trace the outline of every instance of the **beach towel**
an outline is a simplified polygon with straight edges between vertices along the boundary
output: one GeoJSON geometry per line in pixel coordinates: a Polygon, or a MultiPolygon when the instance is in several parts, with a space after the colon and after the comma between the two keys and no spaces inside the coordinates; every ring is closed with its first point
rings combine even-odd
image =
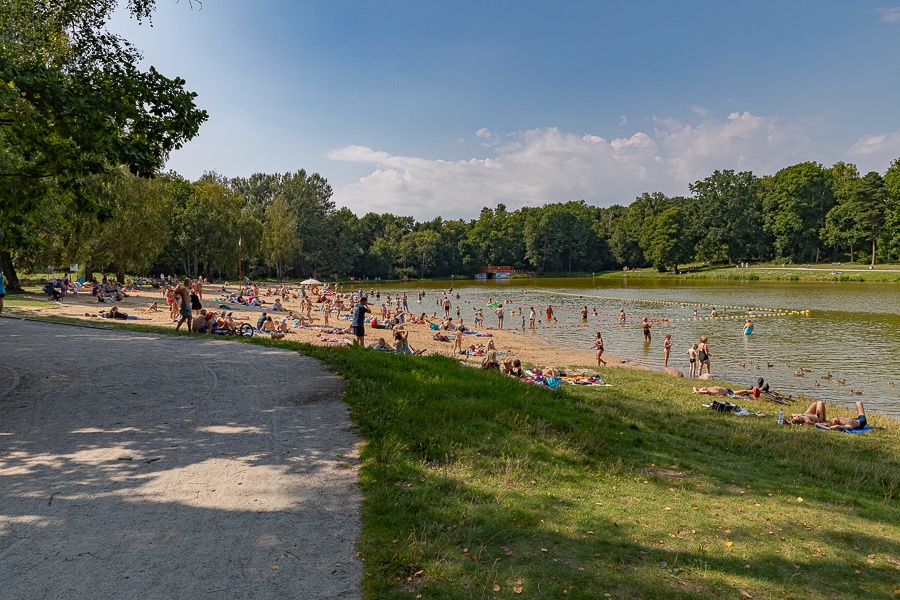
{"type": "Polygon", "coordinates": [[[875,430],[875,428],[871,426],[867,426],[861,429],[843,430],[839,430],[844,433],[853,434],[857,434],[866,433],[875,430]]]}

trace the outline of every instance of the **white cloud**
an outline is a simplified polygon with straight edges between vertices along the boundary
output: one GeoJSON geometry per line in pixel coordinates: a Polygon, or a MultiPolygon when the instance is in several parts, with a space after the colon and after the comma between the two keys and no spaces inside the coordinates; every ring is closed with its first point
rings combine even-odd
{"type": "Polygon", "coordinates": [[[876,14],[880,15],[879,20],[884,23],[891,24],[895,24],[900,23],[900,6],[895,6],[893,7],[880,7],[873,10],[876,14]]]}
{"type": "Polygon", "coordinates": [[[781,125],[776,117],[760,117],[747,112],[730,114],[725,120],[715,120],[703,109],[697,108],[699,123],[684,123],[672,118],[655,118],[652,132],[636,131],[632,136],[609,139],[593,133],[578,134],[547,128],[498,135],[483,127],[474,134],[489,145],[491,157],[452,161],[395,155],[361,146],[349,146],[329,152],[329,159],[369,165],[373,172],[350,185],[337,187],[333,200],[361,215],[371,211],[410,215],[422,220],[439,215],[445,218],[475,218],[482,207],[503,203],[511,209],[554,202],[583,199],[595,205],[628,204],[641,193],[659,191],[671,195],[688,194],[688,184],[711,174],[716,169],[750,170],[758,174],[770,174],[807,156],[810,142],[798,127],[781,125]]]}
{"type": "Polygon", "coordinates": [[[890,132],[892,133],[871,134],[860,137],[850,148],[847,153],[851,157],[865,159],[867,163],[880,163],[887,164],[893,159],[900,155],[900,132],[890,132]]]}

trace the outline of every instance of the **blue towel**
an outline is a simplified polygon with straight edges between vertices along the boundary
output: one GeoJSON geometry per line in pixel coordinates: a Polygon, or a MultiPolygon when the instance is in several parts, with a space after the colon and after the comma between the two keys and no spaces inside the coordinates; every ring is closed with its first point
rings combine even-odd
{"type": "Polygon", "coordinates": [[[842,430],[844,433],[855,434],[865,433],[871,431],[873,431],[875,428],[871,426],[867,426],[865,427],[860,429],[842,430]]]}

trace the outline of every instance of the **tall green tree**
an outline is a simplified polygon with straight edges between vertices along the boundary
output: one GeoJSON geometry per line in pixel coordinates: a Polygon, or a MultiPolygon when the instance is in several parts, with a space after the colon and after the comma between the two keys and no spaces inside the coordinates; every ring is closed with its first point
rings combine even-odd
{"type": "Polygon", "coordinates": [[[693,258],[693,249],[686,224],[686,214],[683,207],[685,203],[676,200],[661,212],[647,219],[643,228],[641,240],[641,246],[645,257],[660,272],[670,266],[677,272],[679,265],[693,258]]]}
{"type": "Polygon", "coordinates": [[[751,172],[717,171],[710,176],[689,186],[693,196],[687,208],[691,216],[689,224],[696,241],[694,251],[697,259],[704,261],[733,263],[737,260],[753,257],[759,258],[767,244],[767,236],[763,229],[762,204],[759,194],[759,180],[751,172]]]}
{"type": "Polygon", "coordinates": [[[775,255],[780,258],[789,258],[797,262],[809,261],[816,262],[821,256],[820,230],[825,226],[825,217],[834,204],[834,197],[824,168],[819,163],[805,162],[779,170],[768,184],[763,198],[764,226],[772,236],[775,255]]]}
{"type": "Polygon", "coordinates": [[[287,268],[291,267],[295,258],[302,249],[302,242],[297,236],[297,217],[293,209],[284,197],[279,195],[269,204],[266,210],[266,217],[262,243],[262,249],[270,265],[275,265],[277,278],[280,281],[287,268]]]}
{"type": "MultiPolygon", "coordinates": [[[[161,169],[170,153],[195,136],[208,115],[194,105],[196,95],[184,89],[184,79],[165,77],[153,68],[141,70],[139,53],[125,40],[109,32],[105,25],[118,4],[115,0],[56,0],[48,3],[31,0],[0,0],[0,105],[0,221],[13,224],[26,223],[38,212],[65,196],[75,210],[93,212],[105,218],[104,209],[88,191],[87,179],[124,165],[133,173],[149,178],[161,169]]],[[[130,0],[127,8],[138,18],[147,18],[154,7],[152,0],[130,0]]],[[[6,246],[0,249],[8,255],[18,249],[8,244],[22,241],[28,228],[0,239],[6,246]]]]}

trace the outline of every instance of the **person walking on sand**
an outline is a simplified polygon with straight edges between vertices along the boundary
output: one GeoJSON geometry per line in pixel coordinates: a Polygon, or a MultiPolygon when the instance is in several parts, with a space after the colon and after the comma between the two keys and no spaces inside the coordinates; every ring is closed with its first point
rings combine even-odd
{"type": "MultiPolygon", "coordinates": [[[[192,282],[190,278],[185,278],[183,284],[178,285],[174,290],[175,296],[172,304],[179,303],[179,313],[180,317],[176,325],[175,331],[178,332],[182,325],[192,319],[193,314],[191,306],[190,293],[192,282]]],[[[188,333],[192,330],[190,322],[187,326],[188,333]]]]}
{"type": "Polygon", "coordinates": [[[462,326],[458,324],[454,339],[453,354],[458,355],[463,353],[462,347],[463,337],[463,333],[462,326]]]}
{"type": "Polygon", "coordinates": [[[597,366],[606,366],[606,361],[601,358],[604,351],[604,344],[601,332],[596,332],[596,339],[595,343],[592,347],[592,349],[596,349],[597,366]]]}
{"type": "Polygon", "coordinates": [[[706,369],[706,373],[711,376],[710,361],[710,356],[709,349],[707,345],[708,340],[707,336],[701,336],[700,342],[697,346],[698,362],[698,377],[703,374],[704,366],[706,369]]]}
{"type": "Polygon", "coordinates": [[[668,367],[668,361],[670,356],[672,345],[671,336],[670,332],[665,335],[664,348],[664,367],[668,367]]]}
{"type": "Polygon", "coordinates": [[[697,368],[698,346],[697,344],[693,344],[687,351],[686,353],[689,357],[689,377],[693,378],[698,375],[697,368]]]}
{"type": "Polygon", "coordinates": [[[650,330],[652,325],[649,321],[647,317],[644,317],[642,321],[642,327],[644,339],[645,342],[649,342],[652,341],[650,330]]]}

